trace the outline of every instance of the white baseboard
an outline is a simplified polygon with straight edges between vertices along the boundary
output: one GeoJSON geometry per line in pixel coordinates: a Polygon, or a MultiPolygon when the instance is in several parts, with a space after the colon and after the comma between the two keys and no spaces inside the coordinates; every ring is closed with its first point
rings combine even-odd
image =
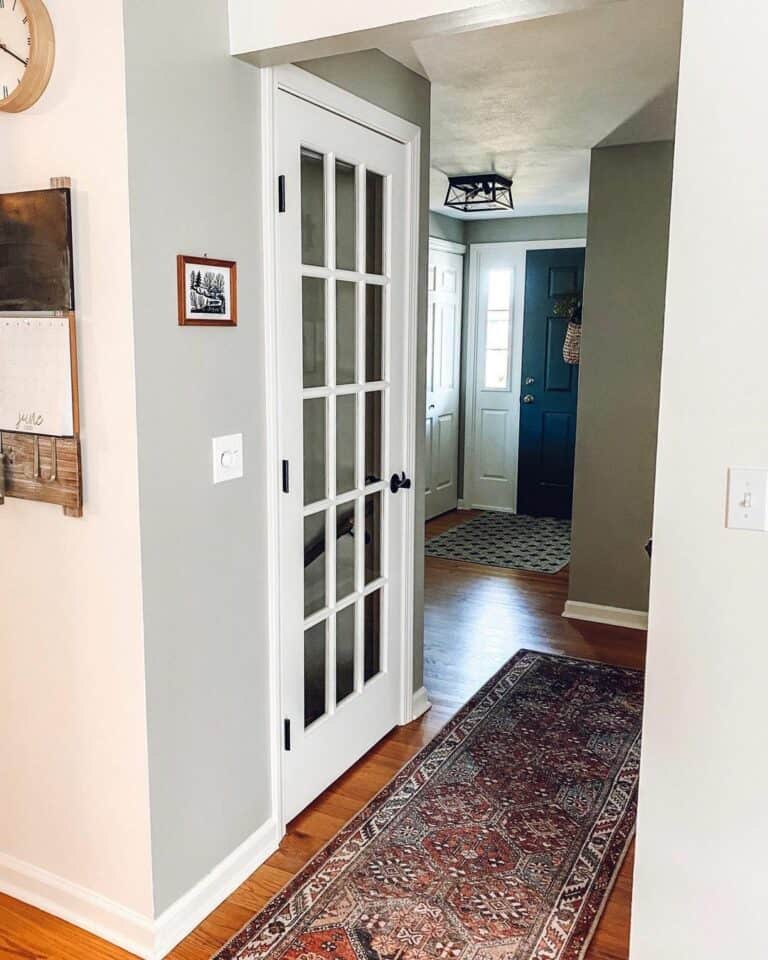
{"type": "Polygon", "coordinates": [[[566,602],[563,617],[641,630],[648,630],[648,612],[570,600],[566,602]]]}
{"type": "Polygon", "coordinates": [[[152,960],[160,960],[201,922],[262,864],[279,846],[280,837],[276,821],[272,818],[255,832],[192,888],[158,917],[154,925],[155,942],[152,960]]]}
{"type": "Polygon", "coordinates": [[[457,509],[461,511],[467,511],[472,509],[471,505],[468,505],[466,501],[463,498],[458,500],[457,509]]]}
{"type": "Polygon", "coordinates": [[[264,862],[278,847],[280,838],[276,822],[271,818],[154,921],[76,884],[0,852],[0,891],[82,928],[146,960],[161,960],[264,862]]]}
{"type": "Polygon", "coordinates": [[[0,892],[54,915],[143,958],[154,960],[154,934],[152,918],[137,913],[89,889],[4,853],[0,853],[0,892]]]}
{"type": "Polygon", "coordinates": [[[413,719],[416,720],[430,709],[432,703],[429,701],[426,688],[423,686],[413,694],[413,719]]]}

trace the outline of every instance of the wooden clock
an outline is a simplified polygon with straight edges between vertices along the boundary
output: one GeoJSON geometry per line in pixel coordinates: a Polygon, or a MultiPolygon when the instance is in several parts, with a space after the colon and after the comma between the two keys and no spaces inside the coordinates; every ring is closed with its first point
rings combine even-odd
{"type": "Polygon", "coordinates": [[[0,0],[0,111],[15,113],[26,110],[38,101],[47,87],[53,67],[55,54],[55,41],[52,21],[43,0],[0,0]]]}

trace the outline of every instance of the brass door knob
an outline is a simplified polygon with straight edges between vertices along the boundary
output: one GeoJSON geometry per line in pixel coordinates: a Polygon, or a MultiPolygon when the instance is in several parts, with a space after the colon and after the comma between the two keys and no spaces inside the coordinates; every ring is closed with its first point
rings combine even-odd
{"type": "Polygon", "coordinates": [[[535,397],[534,396],[530,394],[526,394],[522,399],[524,404],[530,404],[534,402],[535,401],[535,397]]]}

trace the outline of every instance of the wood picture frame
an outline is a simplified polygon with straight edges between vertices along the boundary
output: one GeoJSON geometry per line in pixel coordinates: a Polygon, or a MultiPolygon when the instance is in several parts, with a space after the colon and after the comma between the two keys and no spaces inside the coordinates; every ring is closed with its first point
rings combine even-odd
{"type": "Polygon", "coordinates": [[[185,255],[178,255],[177,262],[178,324],[182,326],[237,326],[237,266],[235,261],[185,255]]]}

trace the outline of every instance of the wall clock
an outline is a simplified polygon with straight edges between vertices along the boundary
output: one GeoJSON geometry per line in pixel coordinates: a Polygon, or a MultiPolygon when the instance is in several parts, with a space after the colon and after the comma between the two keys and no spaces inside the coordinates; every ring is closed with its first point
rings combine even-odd
{"type": "Polygon", "coordinates": [[[55,52],[54,30],[49,14],[42,0],[0,0],[0,110],[15,113],[28,109],[39,99],[47,87],[53,67],[55,52]]]}

